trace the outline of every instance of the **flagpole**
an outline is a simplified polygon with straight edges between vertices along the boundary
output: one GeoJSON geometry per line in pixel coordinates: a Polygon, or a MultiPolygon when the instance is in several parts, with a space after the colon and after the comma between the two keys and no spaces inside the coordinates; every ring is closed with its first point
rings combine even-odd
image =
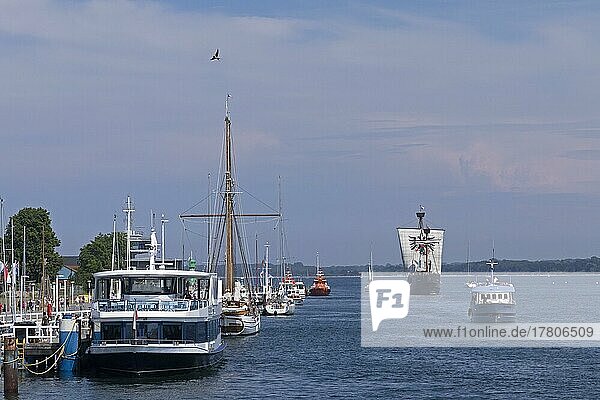
{"type": "MultiPolygon", "coordinates": [[[[3,208],[4,199],[0,198],[0,226],[2,241],[2,263],[6,269],[6,253],[5,238],[4,215],[4,206],[3,208]]],[[[4,286],[4,290],[5,306],[7,302],[7,294],[6,296],[7,286],[6,279],[3,279],[4,286]]],[[[2,309],[6,314],[6,306],[2,309]]],[[[3,277],[5,276],[4,271],[3,271],[3,277]]]]}
{"type": "Polygon", "coordinates": [[[11,296],[13,321],[14,323],[16,311],[16,301],[15,284],[14,279],[15,281],[15,272],[14,249],[14,218],[11,217],[10,221],[11,227],[11,284],[12,288],[11,289],[11,296]]]}
{"type": "Polygon", "coordinates": [[[23,314],[23,292],[25,288],[26,266],[26,228],[24,223],[23,228],[23,250],[22,263],[21,280],[20,278],[21,285],[20,289],[21,295],[21,299],[20,303],[21,309],[21,317],[23,314]]]}

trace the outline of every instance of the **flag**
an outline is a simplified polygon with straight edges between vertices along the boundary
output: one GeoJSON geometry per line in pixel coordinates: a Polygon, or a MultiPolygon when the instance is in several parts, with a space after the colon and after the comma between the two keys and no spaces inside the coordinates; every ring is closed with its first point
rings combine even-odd
{"type": "Polygon", "coordinates": [[[9,271],[5,268],[5,264],[4,263],[0,261],[0,272],[2,272],[4,277],[5,283],[7,278],[8,272],[9,271]]]}
{"type": "Polygon", "coordinates": [[[137,306],[135,306],[133,316],[133,330],[136,331],[137,329],[137,318],[138,320],[137,306]]]}

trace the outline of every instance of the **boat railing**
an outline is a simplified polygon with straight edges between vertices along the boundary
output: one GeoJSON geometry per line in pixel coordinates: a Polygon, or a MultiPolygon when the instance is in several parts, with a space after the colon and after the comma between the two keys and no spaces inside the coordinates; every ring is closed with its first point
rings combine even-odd
{"type": "Polygon", "coordinates": [[[118,300],[112,300],[98,301],[98,311],[103,312],[115,312],[132,311],[136,310],[141,311],[192,311],[208,307],[208,300],[196,300],[180,299],[182,300],[164,301],[140,301],[118,300]]]}
{"type": "Polygon", "coordinates": [[[179,345],[198,344],[198,342],[191,340],[185,340],[155,339],[141,338],[135,339],[126,339],[104,340],[93,340],[92,343],[96,345],[135,345],[145,345],[160,344],[179,345]]]}

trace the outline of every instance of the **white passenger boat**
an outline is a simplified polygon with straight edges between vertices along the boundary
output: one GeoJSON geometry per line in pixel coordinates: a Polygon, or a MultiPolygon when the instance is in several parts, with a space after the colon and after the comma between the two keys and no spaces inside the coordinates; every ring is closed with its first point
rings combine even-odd
{"type": "MultiPolygon", "coordinates": [[[[165,263],[157,264],[155,258],[158,246],[154,230],[152,230],[148,269],[134,269],[128,256],[128,268],[94,273],[94,296],[90,317],[92,336],[82,360],[82,368],[120,373],[142,374],[197,370],[217,363],[222,357],[225,346],[221,337],[220,319],[222,310],[221,284],[215,273],[165,268],[165,263]]],[[[128,223],[128,235],[132,231],[128,223]]]]}
{"type": "Polygon", "coordinates": [[[472,282],[471,293],[471,300],[468,312],[471,322],[491,323],[500,322],[505,322],[510,323],[516,321],[516,311],[515,288],[511,282],[502,282],[498,277],[494,275],[494,267],[499,263],[492,257],[487,264],[490,266],[490,277],[483,282],[472,282]]]}

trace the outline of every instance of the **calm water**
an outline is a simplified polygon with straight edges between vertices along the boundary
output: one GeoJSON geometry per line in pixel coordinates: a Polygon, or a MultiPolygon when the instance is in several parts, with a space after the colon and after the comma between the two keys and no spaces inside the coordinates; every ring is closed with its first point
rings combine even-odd
{"type": "MultiPolygon", "coordinates": [[[[331,278],[332,294],[329,298],[308,298],[303,306],[298,307],[295,316],[263,318],[263,331],[255,337],[229,339],[224,363],[209,372],[200,374],[148,379],[104,377],[72,377],[60,376],[44,378],[25,376],[20,385],[20,399],[51,399],[66,398],[89,399],[170,399],[291,397],[296,398],[322,397],[345,398],[439,398],[443,397],[498,398],[599,398],[597,384],[600,379],[600,350],[592,348],[522,349],[459,349],[438,348],[393,349],[360,347],[360,278],[331,278]]],[[[599,297],[592,297],[593,301],[598,304],[599,297]]]]}

